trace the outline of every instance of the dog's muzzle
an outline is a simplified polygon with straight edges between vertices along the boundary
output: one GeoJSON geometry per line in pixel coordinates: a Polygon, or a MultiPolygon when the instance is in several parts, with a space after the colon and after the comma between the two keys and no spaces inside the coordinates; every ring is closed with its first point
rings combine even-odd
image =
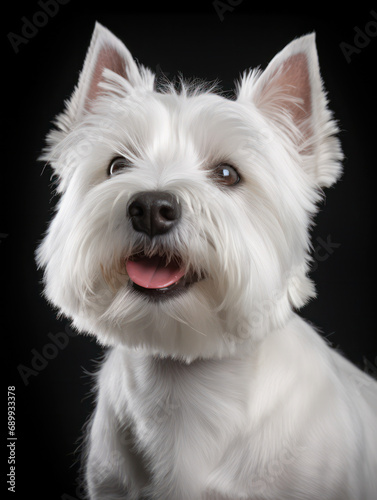
{"type": "MultiPolygon", "coordinates": [[[[140,292],[156,298],[185,288],[192,282],[192,278],[188,279],[184,264],[179,258],[168,259],[162,254],[147,255],[141,251],[126,259],[126,269],[132,283],[133,288],[140,292]]],[[[151,239],[157,236],[162,236],[169,232],[178,224],[181,217],[181,207],[176,198],[171,193],[163,191],[143,191],[135,194],[130,200],[127,210],[127,214],[131,221],[133,229],[140,233],[144,233],[151,239]]]]}

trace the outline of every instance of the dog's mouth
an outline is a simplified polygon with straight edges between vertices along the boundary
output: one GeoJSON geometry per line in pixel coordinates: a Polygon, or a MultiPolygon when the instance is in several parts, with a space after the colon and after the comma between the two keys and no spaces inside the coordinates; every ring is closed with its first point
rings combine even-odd
{"type": "Polygon", "coordinates": [[[188,289],[190,285],[199,280],[198,274],[187,273],[184,265],[181,259],[177,257],[168,260],[165,256],[161,255],[147,256],[141,252],[132,256],[126,260],[126,269],[133,288],[139,292],[154,298],[170,297],[188,289]]]}

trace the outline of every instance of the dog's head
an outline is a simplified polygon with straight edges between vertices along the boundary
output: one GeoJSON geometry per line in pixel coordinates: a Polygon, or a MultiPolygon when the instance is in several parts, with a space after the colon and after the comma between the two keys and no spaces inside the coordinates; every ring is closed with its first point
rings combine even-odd
{"type": "Polygon", "coordinates": [[[285,323],[294,307],[300,306],[315,293],[308,277],[308,230],[322,187],[331,185],[340,175],[341,150],[335,135],[337,128],[328,110],[319,72],[314,35],[305,36],[294,41],[275,57],[264,72],[256,71],[245,73],[237,86],[235,99],[225,98],[208,85],[181,84],[179,90],[167,82],[156,91],[153,73],[135,63],[126,47],[106,29],[97,24],[77,87],[64,112],[56,118],[56,128],[48,135],[45,157],[54,169],[61,198],[47,234],[38,250],[37,261],[45,270],[45,293],[49,300],[81,330],[96,335],[102,343],[144,347],[150,352],[190,359],[223,355],[247,349],[268,331],[285,323]]]}

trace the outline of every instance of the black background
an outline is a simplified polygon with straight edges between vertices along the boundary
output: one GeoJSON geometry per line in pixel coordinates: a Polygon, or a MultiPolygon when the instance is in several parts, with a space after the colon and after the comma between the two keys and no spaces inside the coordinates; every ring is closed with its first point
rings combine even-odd
{"type": "Polygon", "coordinates": [[[68,345],[54,352],[45,348],[51,341],[49,335],[65,331],[67,320],[59,320],[41,296],[41,275],[34,264],[34,252],[57,200],[52,197],[49,168],[42,173],[43,165],[36,161],[52,119],[62,108],[64,99],[68,98],[77,80],[96,19],[123,40],[135,58],[155,71],[162,71],[171,79],[177,72],[210,80],[219,79],[224,89],[232,89],[234,81],[244,69],[260,65],[264,67],[275,54],[294,38],[315,30],[321,70],[333,110],[342,130],[340,135],[346,157],[343,178],[335,187],[327,191],[326,201],[322,205],[312,235],[314,248],[329,239],[339,245],[323,260],[324,251],[319,246],[319,260],[312,275],[317,285],[318,297],[300,312],[321,329],[328,341],[359,366],[376,374],[377,352],[374,313],[373,280],[374,186],[372,180],[376,164],[376,124],[375,111],[377,35],[347,61],[340,46],[344,42],[353,45],[357,27],[363,31],[372,17],[373,5],[351,4],[329,12],[322,9],[294,10],[255,7],[255,2],[244,0],[225,12],[221,21],[212,1],[183,2],[180,8],[157,2],[152,4],[119,2],[120,6],[108,0],[98,7],[93,3],[72,0],[64,5],[15,53],[7,36],[11,32],[20,35],[26,18],[30,21],[42,9],[37,1],[15,2],[4,16],[3,38],[5,59],[2,73],[4,82],[2,123],[6,137],[1,168],[1,226],[0,263],[2,270],[2,331],[7,344],[1,355],[7,367],[5,386],[15,385],[17,402],[16,429],[17,440],[16,493],[12,498],[65,499],[82,499],[82,491],[77,487],[78,467],[76,449],[82,428],[92,408],[91,377],[102,351],[95,341],[83,336],[69,338],[68,345]],[[51,357],[24,383],[19,373],[20,365],[31,368],[36,353],[51,353],[51,357]]]}

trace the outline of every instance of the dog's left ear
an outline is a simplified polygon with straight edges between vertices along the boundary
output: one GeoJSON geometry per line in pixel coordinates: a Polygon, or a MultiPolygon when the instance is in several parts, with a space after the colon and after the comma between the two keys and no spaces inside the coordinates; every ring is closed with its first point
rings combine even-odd
{"type": "Polygon", "coordinates": [[[341,172],[341,161],[343,157],[339,142],[335,135],[338,129],[330,111],[327,107],[327,101],[320,74],[314,33],[294,40],[275,56],[263,73],[254,72],[243,77],[238,89],[238,101],[252,101],[265,117],[271,121],[287,136],[294,142],[302,158],[303,167],[317,185],[323,187],[328,187],[337,180],[341,172]]]}

